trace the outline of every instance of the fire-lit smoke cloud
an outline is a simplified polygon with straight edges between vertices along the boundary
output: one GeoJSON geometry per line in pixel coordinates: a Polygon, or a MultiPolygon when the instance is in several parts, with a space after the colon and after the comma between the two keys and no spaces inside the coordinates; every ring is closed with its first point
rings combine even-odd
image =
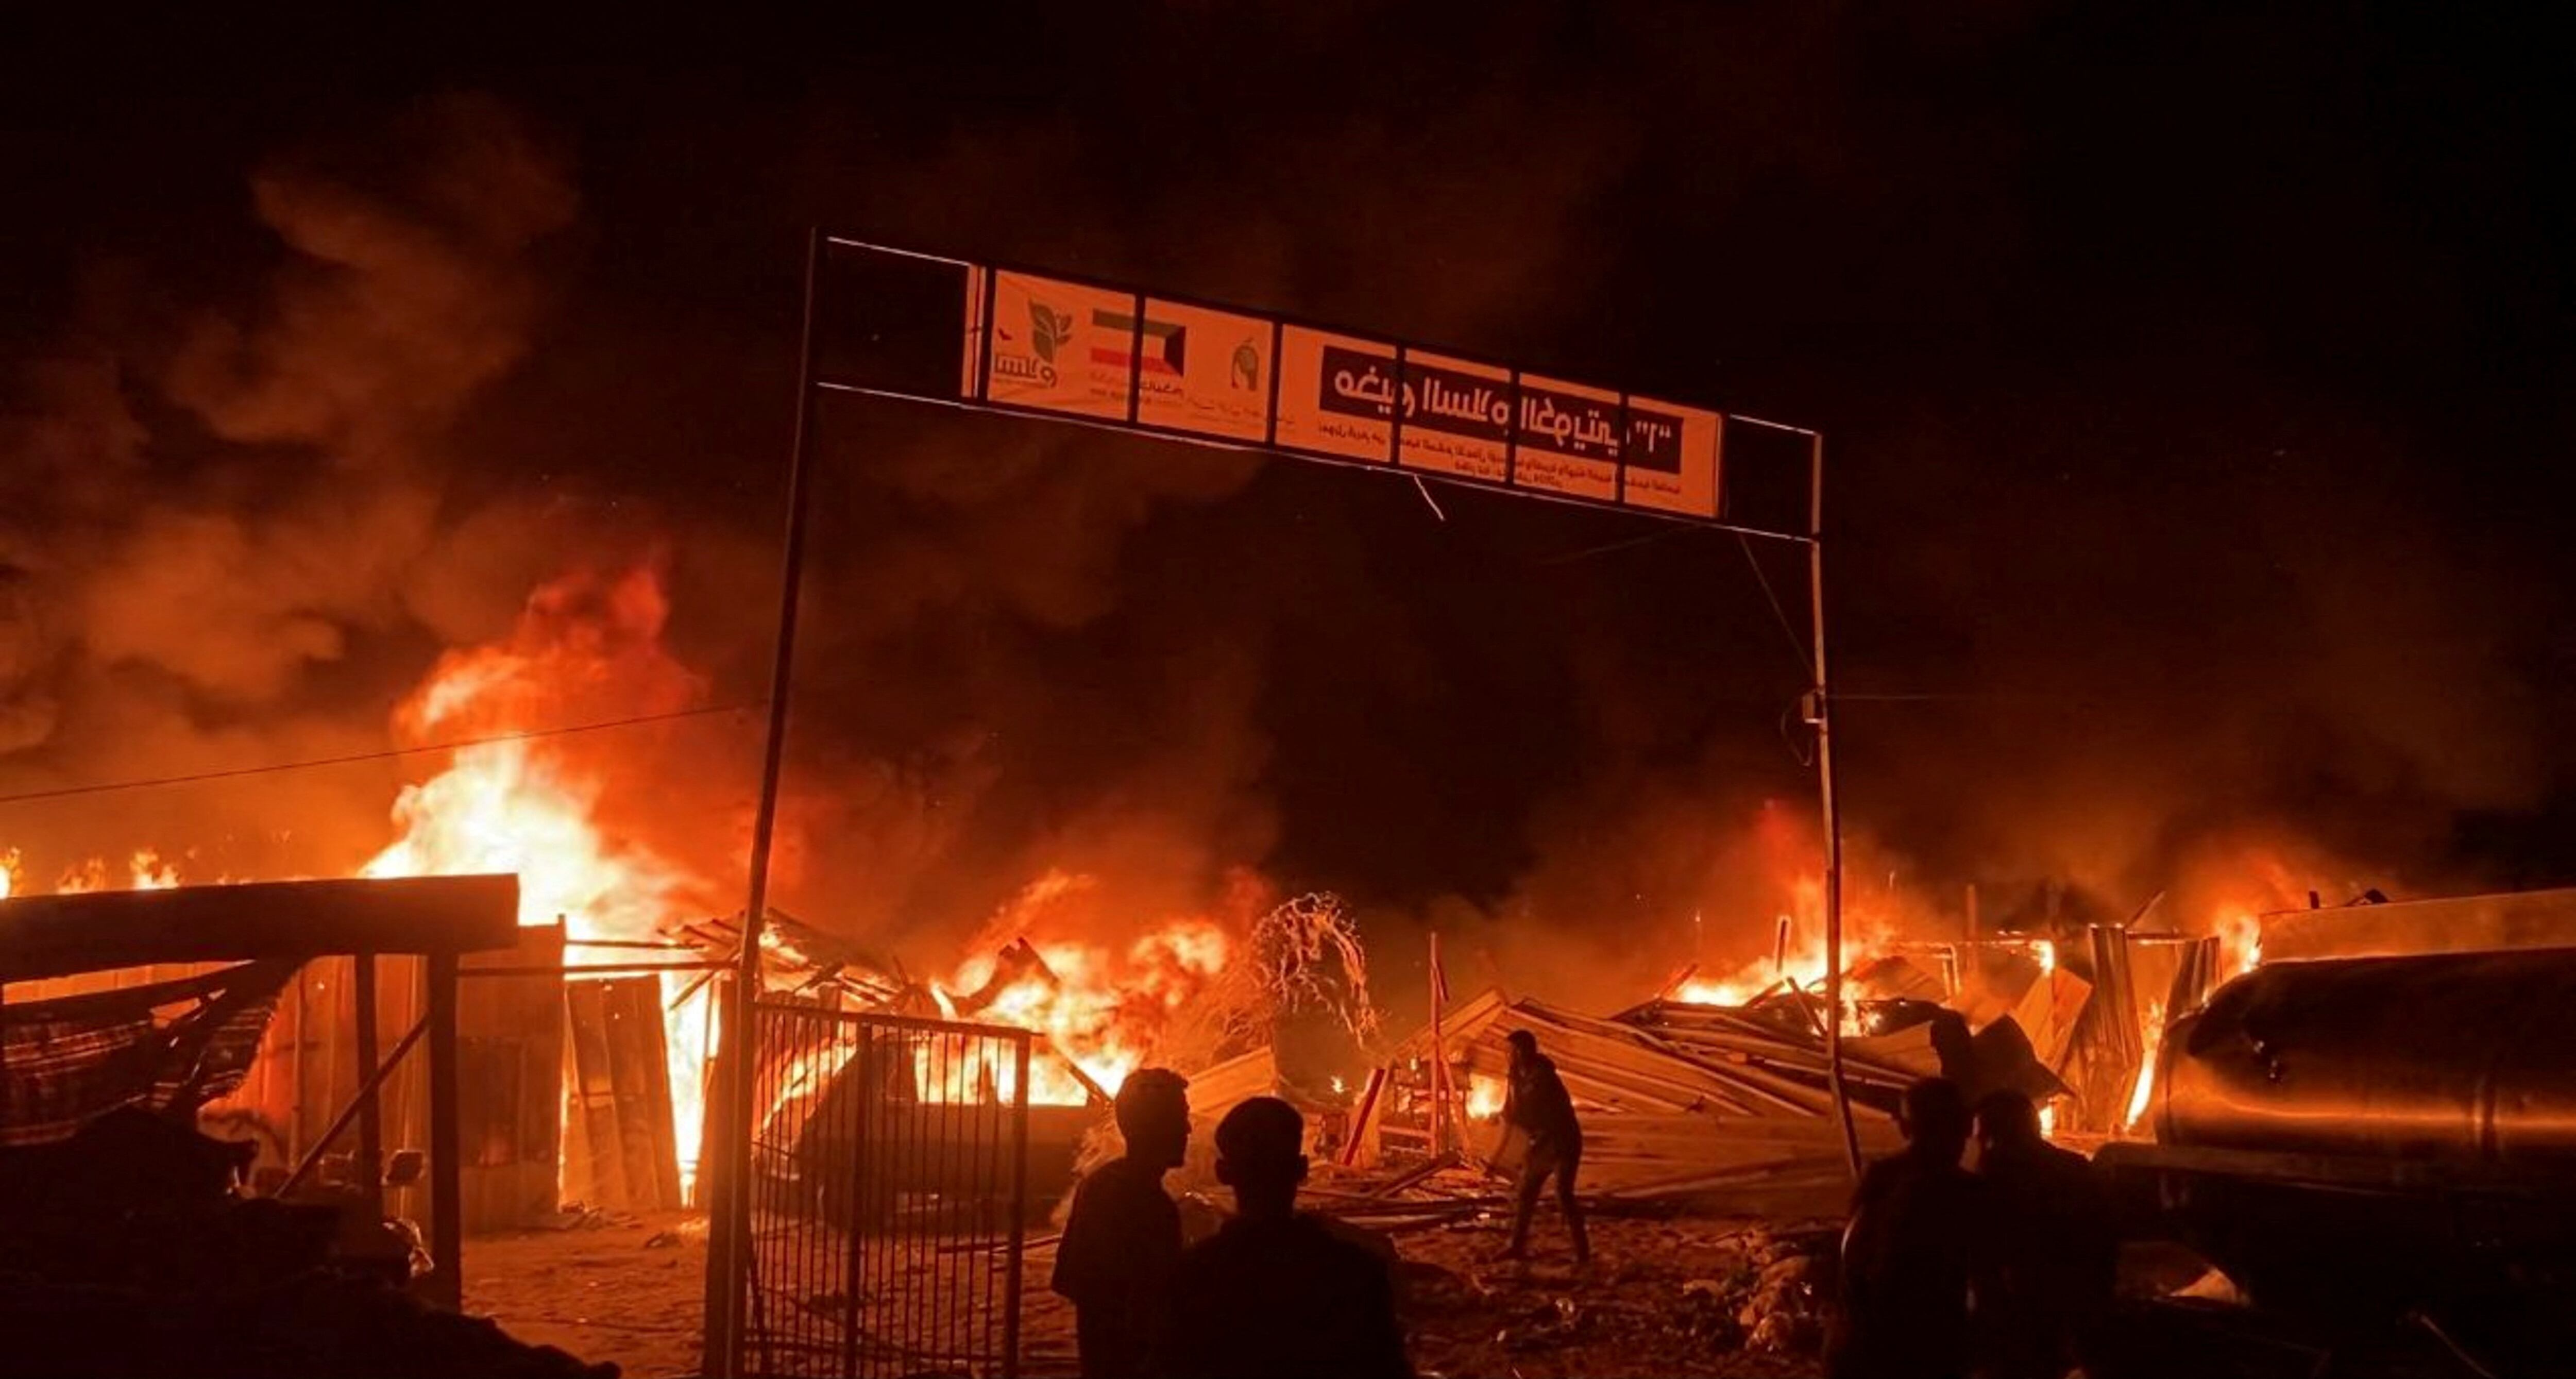
{"type": "MultiPolygon", "coordinates": [[[[2208,225],[2111,238],[2124,221],[2261,197],[2271,174],[2181,197],[2095,144],[2102,113],[2051,88],[2060,20],[2010,2],[1937,22],[1836,10],[1770,17],[1633,11],[1474,26],[1346,8],[1170,7],[1136,40],[1017,27],[946,47],[1015,62],[1029,81],[998,81],[930,48],[854,63],[777,102],[637,76],[555,107],[602,156],[576,167],[548,134],[486,102],[447,102],[253,168],[236,220],[261,228],[256,254],[100,265],[87,310],[13,378],[0,520],[0,780],[16,790],[367,751],[440,653],[507,641],[529,593],[572,571],[658,570],[672,605],[661,643],[719,705],[764,691],[800,227],[809,221],[1297,313],[1823,425],[1831,435],[1836,648],[1854,893],[1944,922],[1979,881],[1992,924],[2060,908],[2123,917],[2164,889],[2169,921],[2193,924],[2256,875],[2269,903],[2484,882],[2451,833],[2461,810],[2519,808],[2568,777],[2542,693],[2566,657],[2530,632],[2565,622],[2519,551],[2424,497],[2441,457],[2385,399],[2298,389],[2280,360],[2316,356],[2255,299],[2285,275],[2320,303],[2385,300],[2422,260],[2351,263],[2284,218],[2277,262],[2190,293],[2208,225]],[[1319,103],[1315,72],[1357,95],[1319,103]]],[[[1350,893],[1390,948],[1427,919],[1502,979],[1616,970],[1607,1000],[1709,948],[1761,949],[1814,841],[1796,658],[1736,549],[1462,496],[1437,517],[1400,486],[1004,421],[826,404],[778,899],[808,919],[878,938],[962,941],[1039,874],[1090,873],[1101,924],[1197,908],[1239,864],[1350,893]]],[[[399,763],[66,803],[1,840],[34,851],[297,843],[246,868],[347,866],[383,845],[395,791],[427,772],[399,763]]],[[[665,778],[601,801],[720,889],[742,854],[756,722],[721,719],[654,748],[665,778]]],[[[1805,635],[1798,561],[1772,554],[1790,641],[1805,635]]]]}
{"type": "MultiPolygon", "coordinates": [[[[487,625],[501,625],[528,587],[507,588],[441,551],[495,496],[471,492],[449,438],[457,416],[524,356],[544,305],[536,254],[576,213],[568,170],[516,117],[492,102],[459,98],[264,163],[250,177],[250,211],[268,238],[251,263],[145,260],[110,274],[57,345],[8,382],[22,400],[9,434],[0,552],[7,593],[0,633],[0,740],[13,789],[156,777],[356,752],[386,745],[386,708],[420,667],[418,647],[472,602],[487,625]]],[[[262,777],[255,788],[138,792],[11,814],[10,832],[30,853],[98,846],[119,830],[167,849],[236,850],[200,869],[335,868],[381,824],[385,772],[365,769],[262,777]]]]}

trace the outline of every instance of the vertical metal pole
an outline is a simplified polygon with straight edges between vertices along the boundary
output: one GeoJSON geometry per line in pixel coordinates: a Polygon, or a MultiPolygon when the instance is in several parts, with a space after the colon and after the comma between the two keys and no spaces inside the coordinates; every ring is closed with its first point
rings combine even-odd
{"type": "Polygon", "coordinates": [[[1141,381],[1144,370],[1142,353],[1146,321],[1146,296],[1141,292],[1134,294],[1133,304],[1134,316],[1131,326],[1129,377],[1126,418],[1128,424],[1133,427],[1138,423],[1141,412],[1141,381]]]}
{"type": "Polygon", "coordinates": [[[461,1310],[462,1292],[461,1257],[462,1224],[461,1151],[457,1007],[459,958],[454,952],[429,954],[427,962],[427,1021],[429,1052],[431,1163],[431,1248],[435,1263],[428,1291],[431,1301],[452,1310],[461,1310]]]}
{"type": "Polygon", "coordinates": [[[1007,1252],[1002,1379],[1019,1379],[1025,1241],[1031,1058],[1031,1036],[1024,1034],[1014,1040],[1015,1092],[1011,1109],[1011,1213],[1007,1252]]]}
{"type": "Polygon", "coordinates": [[[354,997],[359,1078],[363,1091],[358,1123],[360,1139],[358,1168],[366,1198],[376,1216],[384,1215],[382,1156],[381,1090],[375,1079],[380,1064],[377,967],[374,953],[355,954],[354,997]]]}
{"type": "Polygon", "coordinates": [[[1842,942],[1842,852],[1831,736],[1831,717],[1826,628],[1822,517],[1824,486],[1823,437],[1810,432],[1811,492],[1809,543],[1816,754],[1824,836],[1824,904],[1827,1019],[1825,1037],[1828,1079],[1849,1171],[1856,1183],[1862,1172],[1856,1129],[1845,1083],[1842,1050],[1843,973],[1842,942]]]}
{"type": "MultiPolygon", "coordinates": [[[[867,1171],[876,1168],[876,1156],[868,1148],[868,1135],[877,1131],[868,1113],[876,1104],[876,1027],[858,1025],[858,1130],[853,1138],[853,1195],[858,1203],[850,1207],[850,1276],[842,1279],[842,1287],[850,1296],[840,1319],[840,1372],[858,1375],[858,1338],[869,1330],[860,1314],[860,1303],[876,1294],[876,1278],[868,1278],[868,1203],[872,1193],[867,1171]]],[[[814,1095],[814,1111],[822,1111],[822,1095],[832,1081],[822,1076],[822,1086],[814,1095]]],[[[834,1026],[831,1037],[837,1041],[844,1026],[834,1026]]]]}
{"type": "Polygon", "coordinates": [[[722,1065],[729,1113],[724,1124],[728,1160],[718,1246],[710,1250],[710,1270],[721,1268],[720,1294],[710,1305],[708,1350],[718,1379],[730,1379],[741,1372],[741,1322],[751,1250],[751,1142],[755,1109],[754,1041],[762,972],[761,945],[788,714],[804,546],[815,391],[813,378],[817,283],[826,240],[819,226],[809,231],[797,379],[797,397],[788,476],[779,615],[770,685],[763,774],[750,851],[748,890],[727,1042],[735,1054],[722,1065]]]}

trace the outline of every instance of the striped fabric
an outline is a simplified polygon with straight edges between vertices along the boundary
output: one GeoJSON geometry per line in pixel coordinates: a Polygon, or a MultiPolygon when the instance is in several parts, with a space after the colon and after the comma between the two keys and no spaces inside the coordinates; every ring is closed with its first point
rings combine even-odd
{"type": "Polygon", "coordinates": [[[92,1119],[123,1106],[186,1113],[239,1087],[256,1056],[283,986],[301,964],[293,960],[264,960],[161,983],[0,1007],[0,1145],[34,1145],[67,1139],[92,1119]]]}

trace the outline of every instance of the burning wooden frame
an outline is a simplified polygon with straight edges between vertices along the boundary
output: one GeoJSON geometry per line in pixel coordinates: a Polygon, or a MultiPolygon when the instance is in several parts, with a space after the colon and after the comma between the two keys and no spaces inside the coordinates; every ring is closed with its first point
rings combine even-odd
{"type": "MultiPolygon", "coordinates": [[[[517,883],[510,875],[365,881],[322,881],[30,897],[0,902],[0,1083],[12,1091],[0,1104],[21,1115],[32,1097],[19,1094],[38,1074],[23,1067],[45,1033],[110,1003],[145,1017],[173,991],[170,982],[152,982],[150,968],[233,964],[227,975],[267,970],[279,976],[262,999],[271,1010],[286,973],[315,958],[337,954],[358,957],[355,1000],[363,1013],[353,1074],[358,1090],[288,1183],[313,1170],[324,1147],[353,1121],[359,1125],[370,1189],[381,1203],[382,1088],[413,1046],[426,1043],[431,1270],[422,1291],[452,1307],[461,1302],[462,1168],[458,973],[464,954],[509,948],[517,936],[517,883]],[[388,1056],[375,1046],[376,954],[412,954],[424,961],[424,1010],[388,1056]],[[132,969],[146,969],[144,986],[119,989],[132,969]]],[[[250,1060],[205,1080],[190,1066],[187,1086],[163,1092],[167,1057],[151,1061],[150,1082],[134,1086],[134,1067],[103,1059],[93,1071],[128,1083],[80,1100],[145,1105],[193,1114],[203,1099],[238,1086],[250,1060]]],[[[239,1022],[218,1017],[202,1040],[159,1038],[157,1051],[200,1065],[229,1029],[240,1043],[239,1022]]]]}

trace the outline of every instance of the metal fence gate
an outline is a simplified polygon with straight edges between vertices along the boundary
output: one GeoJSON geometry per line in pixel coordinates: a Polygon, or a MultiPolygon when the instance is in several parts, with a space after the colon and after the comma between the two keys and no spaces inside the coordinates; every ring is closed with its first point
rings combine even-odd
{"type": "Polygon", "coordinates": [[[836,1011],[771,999],[758,1003],[749,1295],[743,1340],[744,1367],[750,1374],[828,1379],[940,1374],[1013,1377],[1017,1371],[1025,1211],[1031,1034],[1019,1029],[836,1011]]]}

